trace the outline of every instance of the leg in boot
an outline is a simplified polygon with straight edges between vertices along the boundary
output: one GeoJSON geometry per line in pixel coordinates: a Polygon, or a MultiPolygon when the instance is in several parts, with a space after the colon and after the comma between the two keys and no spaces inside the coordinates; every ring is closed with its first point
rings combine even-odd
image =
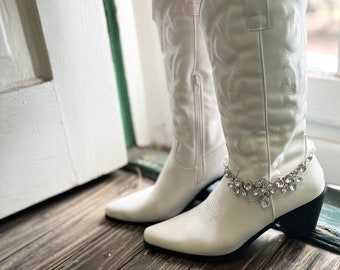
{"type": "Polygon", "coordinates": [[[308,0],[291,1],[287,0],[205,0],[201,7],[201,19],[212,65],[220,112],[229,155],[229,161],[225,168],[225,175],[217,187],[207,199],[197,207],[172,219],[147,228],[144,234],[145,241],[150,245],[204,259],[221,259],[230,256],[255,239],[266,230],[278,223],[286,235],[297,237],[309,234],[315,227],[322,203],[325,184],[322,170],[314,153],[314,145],[305,138],[306,114],[306,99],[307,95],[305,49],[306,45],[305,16],[308,0]]]}
{"type": "Polygon", "coordinates": [[[108,204],[106,208],[106,215],[112,218],[133,222],[151,222],[163,220],[174,216],[180,213],[200,191],[223,174],[223,170],[220,161],[227,153],[216,100],[211,67],[202,31],[199,24],[199,2],[195,0],[153,0],[153,17],[158,27],[161,44],[165,62],[171,110],[173,119],[173,130],[175,139],[168,159],[159,177],[154,186],[108,204]]]}

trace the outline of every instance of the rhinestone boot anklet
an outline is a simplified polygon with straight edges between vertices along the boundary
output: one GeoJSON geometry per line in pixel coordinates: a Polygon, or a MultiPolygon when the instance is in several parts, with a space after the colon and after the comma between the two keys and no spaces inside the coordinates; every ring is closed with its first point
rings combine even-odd
{"type": "Polygon", "coordinates": [[[297,189],[298,183],[304,179],[301,175],[305,172],[307,168],[307,164],[311,162],[315,152],[311,152],[303,162],[297,166],[298,167],[284,177],[271,180],[264,178],[255,181],[247,180],[243,180],[232,174],[227,164],[225,164],[224,173],[225,177],[230,180],[228,187],[232,190],[234,194],[241,197],[245,199],[249,199],[251,197],[255,198],[264,209],[270,206],[271,202],[270,198],[275,194],[281,193],[285,193],[289,191],[294,191],[297,189]]]}

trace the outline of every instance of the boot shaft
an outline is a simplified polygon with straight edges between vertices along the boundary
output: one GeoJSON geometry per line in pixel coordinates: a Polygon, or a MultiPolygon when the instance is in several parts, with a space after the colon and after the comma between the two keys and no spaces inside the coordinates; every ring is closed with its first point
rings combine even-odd
{"type": "Polygon", "coordinates": [[[306,58],[305,53],[306,45],[305,14],[307,6],[307,0],[292,1],[284,0],[280,1],[274,0],[206,0],[202,5],[202,24],[212,65],[221,116],[229,154],[229,167],[232,173],[243,179],[257,180],[263,178],[270,179],[282,176],[294,169],[305,157],[306,97],[307,93],[306,72],[306,58]]]}
{"type": "Polygon", "coordinates": [[[204,170],[204,160],[206,155],[225,144],[217,104],[213,80],[211,67],[202,30],[199,23],[200,0],[153,0],[153,18],[158,28],[161,45],[164,56],[164,60],[167,79],[168,89],[173,122],[173,129],[175,138],[176,158],[177,162],[184,168],[200,168],[204,170]]]}

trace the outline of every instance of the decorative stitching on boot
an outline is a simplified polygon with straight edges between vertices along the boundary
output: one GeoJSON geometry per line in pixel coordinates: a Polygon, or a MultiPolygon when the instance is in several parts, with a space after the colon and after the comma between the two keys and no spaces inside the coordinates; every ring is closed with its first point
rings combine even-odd
{"type": "Polygon", "coordinates": [[[246,1],[247,22],[249,31],[256,31],[264,29],[269,28],[269,15],[268,4],[267,0],[246,0],[246,1]]]}
{"type": "Polygon", "coordinates": [[[200,6],[201,0],[185,0],[185,14],[190,15],[199,15],[200,11],[200,6]]]}

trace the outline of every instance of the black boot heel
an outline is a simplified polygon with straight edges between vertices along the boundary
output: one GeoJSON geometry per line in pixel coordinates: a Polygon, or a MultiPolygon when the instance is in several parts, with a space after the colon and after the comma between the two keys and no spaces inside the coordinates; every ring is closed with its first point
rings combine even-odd
{"type": "Polygon", "coordinates": [[[321,209],[323,202],[326,190],[326,188],[319,196],[310,202],[295,209],[277,219],[274,227],[280,230],[288,237],[293,238],[297,238],[307,236],[312,233],[316,226],[321,209]]]}

